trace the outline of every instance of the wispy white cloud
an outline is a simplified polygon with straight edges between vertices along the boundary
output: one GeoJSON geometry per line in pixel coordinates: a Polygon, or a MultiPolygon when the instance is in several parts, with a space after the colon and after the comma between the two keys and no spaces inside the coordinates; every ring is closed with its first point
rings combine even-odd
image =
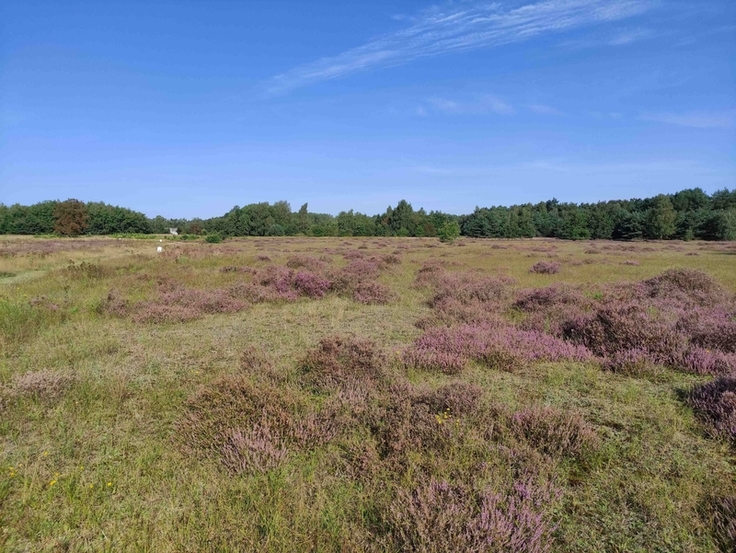
{"type": "Polygon", "coordinates": [[[513,106],[496,96],[488,94],[476,97],[473,101],[459,101],[438,97],[429,98],[427,101],[431,108],[437,111],[448,114],[483,114],[492,113],[500,115],[512,115],[516,112],[513,106]]]}
{"type": "Polygon", "coordinates": [[[431,8],[410,19],[410,25],[400,30],[376,38],[362,45],[332,57],[328,57],[300,66],[274,77],[264,84],[268,95],[281,93],[312,84],[375,68],[399,65],[421,58],[447,53],[501,45],[528,40],[539,36],[628,18],[645,12],[653,7],[657,0],[543,0],[538,2],[506,10],[500,3],[474,2],[453,3],[448,6],[431,8]]]}
{"type": "Polygon", "coordinates": [[[652,113],[643,115],[641,119],[647,121],[656,122],[696,128],[730,128],[736,126],[736,109],[719,112],[713,112],[671,113],[652,113]]]}
{"type": "Polygon", "coordinates": [[[594,32],[584,36],[564,41],[558,45],[564,49],[571,50],[577,50],[589,48],[612,47],[626,46],[655,37],[657,34],[653,29],[638,27],[636,28],[621,28],[609,30],[605,32],[594,32]]]}
{"type": "Polygon", "coordinates": [[[523,171],[528,173],[541,172],[548,174],[616,175],[642,176],[646,175],[675,173],[684,171],[689,172],[699,171],[707,172],[712,169],[695,160],[685,159],[658,159],[638,161],[603,162],[587,162],[564,159],[537,159],[522,162],[489,166],[440,166],[424,164],[418,164],[411,167],[412,171],[422,174],[462,178],[481,177],[489,177],[523,171]]]}
{"type": "Polygon", "coordinates": [[[631,29],[621,30],[608,39],[607,44],[610,46],[623,46],[651,38],[655,35],[654,30],[643,28],[631,29]]]}
{"type": "Polygon", "coordinates": [[[541,104],[532,104],[525,106],[531,111],[539,115],[564,115],[561,111],[553,107],[547,105],[541,104]]]}

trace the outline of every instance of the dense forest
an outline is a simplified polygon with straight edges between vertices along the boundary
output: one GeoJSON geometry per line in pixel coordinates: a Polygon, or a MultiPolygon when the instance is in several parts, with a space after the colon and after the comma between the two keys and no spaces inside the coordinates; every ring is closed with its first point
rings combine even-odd
{"type": "Polygon", "coordinates": [[[473,213],[459,216],[436,211],[415,210],[405,199],[378,215],[368,215],[351,210],[337,215],[310,213],[306,203],[295,213],[288,202],[258,203],[234,207],[224,215],[208,219],[169,219],[159,216],[150,218],[140,212],[99,202],[85,203],[77,200],[47,201],[28,206],[0,204],[0,234],[42,235],[47,234],[65,235],[155,234],[166,233],[172,226],[187,235],[257,236],[305,235],[312,236],[437,236],[447,225],[458,226],[462,236],[495,238],[552,237],[564,239],[602,239],[631,240],[635,239],[736,240],[736,190],[724,189],[709,195],[699,188],[643,199],[617,200],[587,204],[562,203],[554,199],[545,202],[509,206],[476,207],[473,213]]]}

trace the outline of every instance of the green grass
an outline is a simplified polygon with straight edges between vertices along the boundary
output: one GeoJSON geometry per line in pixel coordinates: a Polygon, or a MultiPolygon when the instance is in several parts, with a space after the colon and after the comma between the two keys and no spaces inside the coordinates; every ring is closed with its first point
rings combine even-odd
{"type": "MultiPolygon", "coordinates": [[[[432,257],[448,262],[448,270],[476,270],[513,277],[519,289],[563,281],[584,286],[592,293],[606,283],[646,279],[672,267],[700,268],[736,292],[736,256],[723,255],[713,243],[637,243],[634,251],[621,251],[615,243],[598,255],[584,254],[591,244],[537,240],[465,241],[451,245],[428,239],[267,238],[231,240],[218,244],[165,241],[166,256],[156,255],[156,244],[145,240],[61,240],[2,238],[0,252],[13,247],[14,255],[0,256],[0,413],[0,551],[358,551],[387,549],[384,515],[395,486],[413,486],[430,470],[447,478],[481,458],[490,465],[501,462],[476,438],[489,428],[471,428],[468,441],[439,455],[418,452],[401,474],[360,478],[345,469],[345,448],[370,442],[358,427],[340,441],[290,455],[283,465],[263,473],[232,474],[213,458],[188,455],[171,438],[191,396],[224,376],[241,374],[241,354],[254,346],[270,360],[282,386],[316,410],[325,399],[298,385],[297,362],[326,335],[347,334],[372,338],[387,355],[393,374],[404,374],[396,353],[422,333],[413,323],[429,314],[426,291],[411,287],[418,267],[432,257]],[[366,253],[386,255],[401,246],[403,264],[391,268],[380,277],[398,296],[388,305],[365,306],[332,294],[321,300],[258,304],[241,313],[209,315],[186,324],[136,325],[131,320],[98,314],[96,307],[113,287],[132,300],[151,298],[158,278],[168,278],[191,288],[230,286],[242,276],[218,271],[223,266],[265,266],[255,257],[263,253],[282,266],[291,254],[325,255],[323,249],[353,249],[366,244],[366,253]],[[12,394],[18,376],[40,370],[74,373],[76,381],[61,398],[12,394]],[[551,245],[563,268],[559,275],[529,274],[528,268],[548,255],[531,249],[551,245]],[[69,271],[69,260],[100,268],[69,271]],[[641,263],[637,266],[621,264],[629,258],[641,263]]],[[[719,551],[704,501],[713,493],[736,493],[734,453],[727,443],[709,439],[689,409],[678,398],[678,392],[706,379],[669,371],[661,378],[630,378],[604,372],[593,365],[546,362],[510,374],[474,366],[458,378],[412,371],[406,375],[412,383],[434,388],[460,378],[484,389],[483,402],[510,411],[541,404],[578,411],[602,438],[600,448],[584,458],[545,461],[544,474],[560,484],[563,494],[553,507],[555,524],[553,552],[719,551]]],[[[345,264],[341,256],[329,253],[338,267],[345,264]]],[[[516,444],[500,430],[502,443],[516,444]]],[[[491,471],[482,478],[504,480],[491,471]]],[[[269,377],[256,374],[254,383],[269,377]]]]}

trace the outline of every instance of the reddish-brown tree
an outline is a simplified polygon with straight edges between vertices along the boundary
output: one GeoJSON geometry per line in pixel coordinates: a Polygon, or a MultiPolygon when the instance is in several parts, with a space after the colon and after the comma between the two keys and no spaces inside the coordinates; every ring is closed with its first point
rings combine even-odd
{"type": "Polygon", "coordinates": [[[69,199],[63,202],[59,202],[54,209],[54,233],[66,236],[76,236],[81,234],[87,229],[88,218],[87,207],[84,202],[74,199],[69,199]]]}

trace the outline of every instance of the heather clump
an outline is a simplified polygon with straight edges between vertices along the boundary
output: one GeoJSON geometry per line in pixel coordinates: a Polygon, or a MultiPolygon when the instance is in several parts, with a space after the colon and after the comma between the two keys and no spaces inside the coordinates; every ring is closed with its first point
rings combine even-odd
{"type": "Polygon", "coordinates": [[[129,309],[129,305],[127,300],[123,298],[119,291],[115,289],[111,289],[106,297],[100,301],[97,307],[97,311],[98,313],[111,315],[117,317],[124,317],[128,315],[129,309]]]}
{"type": "Polygon", "coordinates": [[[484,304],[480,302],[465,303],[453,297],[447,296],[432,302],[432,310],[431,314],[418,320],[415,324],[418,328],[425,329],[437,326],[452,326],[456,324],[501,324],[505,321],[497,303],[484,304]]]}
{"type": "Polygon", "coordinates": [[[705,306],[716,306],[733,301],[733,295],[727,291],[713,278],[705,272],[687,269],[670,269],[657,276],[642,282],[641,287],[646,296],[653,298],[664,298],[673,299],[686,304],[693,304],[705,306]]]}
{"type": "Polygon", "coordinates": [[[151,302],[144,302],[137,305],[135,311],[132,316],[132,320],[137,323],[149,324],[182,323],[190,322],[201,318],[202,314],[193,308],[189,307],[174,305],[168,305],[151,302]]]}
{"type": "Polygon", "coordinates": [[[687,342],[668,322],[635,304],[613,305],[609,308],[603,307],[592,313],[577,316],[565,322],[563,326],[563,335],[567,340],[584,346],[600,357],[608,357],[622,351],[639,349],[646,351],[651,360],[658,363],[667,363],[682,356],[687,348],[687,342]]]}
{"type": "Polygon", "coordinates": [[[293,289],[297,291],[300,295],[317,299],[323,297],[331,287],[331,282],[328,280],[312,272],[306,271],[300,271],[293,275],[292,284],[293,289]]]}
{"type": "Polygon", "coordinates": [[[353,261],[352,261],[342,269],[342,273],[354,276],[359,279],[362,280],[375,278],[379,276],[381,272],[381,264],[371,259],[358,259],[353,261]]]}
{"type": "Polygon", "coordinates": [[[173,305],[189,308],[201,314],[228,313],[233,313],[241,311],[247,308],[248,304],[239,300],[232,298],[226,290],[220,289],[205,290],[195,289],[180,288],[175,290],[161,293],[156,301],[157,303],[170,306],[173,305]]]}
{"type": "Polygon", "coordinates": [[[435,259],[431,259],[423,263],[423,264],[417,272],[414,283],[414,286],[418,288],[435,286],[438,282],[440,278],[446,274],[446,263],[440,260],[435,259]]]}
{"type": "Polygon", "coordinates": [[[478,408],[480,400],[483,394],[482,387],[459,380],[441,386],[432,392],[425,395],[424,399],[432,412],[439,413],[443,413],[448,412],[457,415],[466,415],[471,414],[478,408]]]}
{"type": "Polygon", "coordinates": [[[473,273],[449,273],[439,277],[435,285],[437,291],[429,303],[430,307],[446,298],[452,298],[466,305],[476,302],[484,304],[492,303],[497,304],[505,300],[509,293],[508,287],[513,281],[505,278],[487,277],[473,273]]]}
{"type": "Polygon", "coordinates": [[[261,270],[255,275],[254,282],[268,290],[262,296],[281,300],[292,301],[300,297],[307,297],[315,299],[322,298],[332,286],[332,282],[321,274],[306,270],[294,270],[286,267],[271,265],[261,270]]]}
{"type": "Polygon", "coordinates": [[[432,309],[432,315],[418,322],[417,326],[424,328],[439,325],[451,326],[456,323],[474,323],[497,322],[510,294],[509,286],[514,282],[506,277],[488,277],[474,272],[456,273],[436,272],[432,270],[418,275],[417,282],[426,277],[426,283],[434,288],[435,292],[427,303],[432,309]]]}
{"type": "Polygon", "coordinates": [[[569,343],[542,332],[522,330],[509,325],[462,325],[451,328],[433,328],[428,330],[411,345],[404,353],[404,363],[409,366],[429,370],[437,370],[449,374],[459,373],[471,359],[496,369],[513,371],[530,362],[537,361],[588,361],[593,359],[593,355],[583,346],[569,343]]]}
{"type": "Polygon", "coordinates": [[[322,387],[330,387],[348,385],[355,381],[374,383],[380,381],[383,375],[386,360],[384,355],[371,340],[341,336],[329,336],[320,340],[316,348],[309,351],[300,364],[301,379],[305,382],[322,387]]]}
{"type": "Polygon", "coordinates": [[[694,411],[696,415],[710,430],[714,435],[721,436],[729,440],[732,444],[736,444],[736,375],[727,377],[721,377],[711,382],[696,386],[687,394],[686,401],[694,411]]]}
{"type": "Polygon", "coordinates": [[[358,249],[356,250],[349,250],[343,253],[343,258],[350,261],[364,258],[367,255],[362,251],[358,249]]]}
{"type": "Polygon", "coordinates": [[[555,526],[551,523],[550,508],[559,496],[559,492],[549,486],[536,484],[530,479],[519,479],[508,489],[500,492],[490,488],[477,489],[466,484],[453,484],[431,477],[427,482],[419,485],[411,491],[400,489],[388,512],[387,520],[393,545],[399,550],[427,553],[454,551],[493,553],[517,552],[540,553],[551,551],[555,526]]]}
{"type": "Polygon", "coordinates": [[[371,429],[374,436],[379,457],[384,464],[397,470],[405,468],[412,453],[431,451],[439,455],[458,442],[465,427],[461,426],[456,414],[446,408],[440,411],[436,409],[438,405],[437,396],[427,389],[413,386],[407,382],[398,382],[390,385],[384,397],[384,403],[372,413],[371,429]]]}
{"type": "Polygon", "coordinates": [[[242,311],[249,307],[248,303],[235,298],[226,290],[221,289],[207,290],[176,288],[172,290],[160,292],[157,298],[137,303],[131,307],[132,319],[139,323],[165,323],[188,322],[200,318],[206,314],[227,313],[234,313],[242,311]]]}
{"type": "Polygon", "coordinates": [[[692,346],[678,359],[674,360],[673,364],[678,368],[690,373],[702,375],[725,375],[736,373],[736,354],[730,353],[725,353],[721,351],[708,349],[696,346],[692,346]]]}
{"type": "Polygon", "coordinates": [[[588,306],[590,302],[581,291],[568,285],[562,283],[558,283],[547,287],[542,288],[522,290],[517,293],[517,298],[514,303],[514,307],[526,312],[531,312],[547,310],[559,306],[570,306],[583,307],[588,306]]]}
{"type": "Polygon", "coordinates": [[[243,473],[256,471],[264,472],[280,465],[286,458],[289,452],[281,436],[267,425],[256,423],[253,427],[246,429],[231,429],[222,447],[222,462],[227,468],[236,473],[243,473]]]}
{"type": "Polygon", "coordinates": [[[112,268],[97,264],[88,262],[76,263],[72,260],[64,270],[67,275],[73,278],[100,279],[109,277],[113,275],[114,271],[112,268]]]}
{"type": "Polygon", "coordinates": [[[354,301],[368,305],[374,305],[387,304],[393,299],[394,295],[389,287],[380,283],[372,281],[367,281],[358,283],[352,293],[352,298],[354,301]]]}
{"type": "Polygon", "coordinates": [[[653,358],[647,350],[640,348],[634,348],[617,351],[603,360],[602,369],[623,375],[633,377],[655,376],[659,373],[657,360],[653,358]]]}
{"type": "Polygon", "coordinates": [[[694,329],[691,337],[692,343],[705,348],[719,350],[723,352],[736,353],[736,320],[722,320],[718,322],[707,322],[694,329]]]}
{"type": "Polygon", "coordinates": [[[184,413],[175,424],[172,440],[183,452],[202,458],[214,458],[233,472],[265,471],[283,462],[292,453],[314,448],[334,438],[340,429],[329,423],[330,418],[321,413],[310,412],[306,405],[286,390],[265,384],[256,384],[246,376],[237,375],[219,378],[211,384],[201,388],[185,402],[184,413]]]}
{"type": "Polygon", "coordinates": [[[564,322],[571,318],[582,316],[591,307],[592,303],[580,290],[564,284],[555,284],[548,287],[518,291],[513,306],[527,315],[519,323],[519,327],[525,330],[530,330],[544,332],[558,337],[562,337],[564,322]]]}
{"type": "Polygon", "coordinates": [[[530,268],[529,272],[533,273],[542,274],[556,274],[560,272],[561,266],[560,262],[548,261],[539,261],[530,268]]]}
{"type": "Polygon", "coordinates": [[[303,255],[290,256],[286,263],[286,266],[292,269],[298,269],[303,268],[314,273],[320,273],[326,270],[328,263],[324,259],[303,255]]]}
{"type": "Polygon", "coordinates": [[[705,516],[711,519],[713,533],[722,551],[736,551],[736,495],[717,495],[709,498],[705,511],[705,516]]]}
{"type": "Polygon", "coordinates": [[[8,391],[9,397],[28,397],[43,401],[51,401],[56,400],[64,396],[69,389],[78,381],[77,375],[70,372],[61,372],[44,369],[37,371],[30,371],[14,377],[8,391]]]}
{"type": "Polygon", "coordinates": [[[524,409],[511,416],[510,427],[517,437],[528,442],[530,446],[547,455],[554,457],[565,457],[578,458],[597,447],[599,440],[594,428],[589,424],[577,413],[546,406],[541,406],[524,409]]]}
{"type": "Polygon", "coordinates": [[[249,375],[257,379],[269,380],[273,382],[282,382],[283,376],[278,373],[272,359],[268,356],[259,348],[253,346],[249,346],[244,349],[240,356],[240,370],[244,373],[249,375]]]}
{"type": "Polygon", "coordinates": [[[686,270],[670,270],[656,277],[637,283],[611,286],[603,291],[601,301],[591,302],[589,311],[571,311],[558,328],[561,335],[568,341],[583,345],[603,359],[605,368],[625,374],[651,374],[656,366],[666,366],[697,374],[725,375],[733,370],[736,335],[733,302],[721,286],[705,273],[686,270]]]}

